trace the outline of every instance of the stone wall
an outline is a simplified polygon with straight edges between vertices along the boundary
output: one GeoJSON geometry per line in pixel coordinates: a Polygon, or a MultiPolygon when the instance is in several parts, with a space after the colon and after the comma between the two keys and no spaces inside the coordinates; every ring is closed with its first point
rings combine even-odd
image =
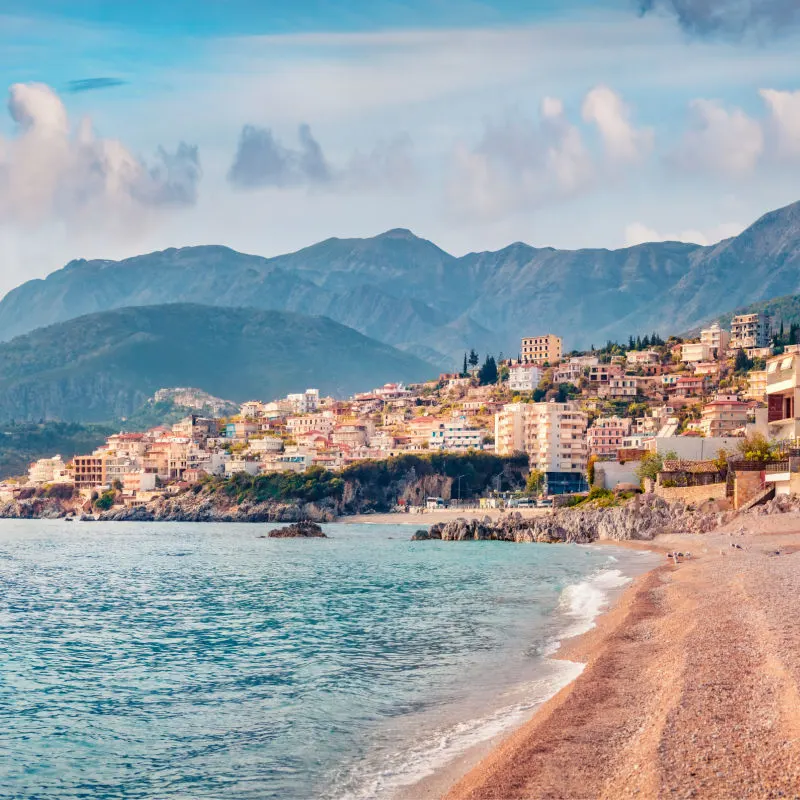
{"type": "Polygon", "coordinates": [[[740,471],[736,470],[735,476],[734,508],[738,510],[764,490],[765,482],[765,473],[762,471],[740,471]]]}
{"type": "Polygon", "coordinates": [[[657,485],[654,488],[654,493],[659,497],[670,502],[681,501],[690,504],[698,504],[710,499],[717,500],[726,499],[726,484],[723,482],[707,485],[683,487],[665,487],[657,485]]]}

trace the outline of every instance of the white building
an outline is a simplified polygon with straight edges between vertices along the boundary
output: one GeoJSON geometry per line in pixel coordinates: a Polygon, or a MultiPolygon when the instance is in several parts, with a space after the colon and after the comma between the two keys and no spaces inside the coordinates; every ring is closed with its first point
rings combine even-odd
{"type": "Polygon", "coordinates": [[[709,328],[701,329],[700,342],[708,346],[713,351],[717,352],[718,357],[723,355],[727,351],[730,341],[730,334],[727,330],[722,329],[718,322],[714,322],[709,328]]]}
{"type": "Polygon", "coordinates": [[[586,438],[587,416],[572,403],[557,403],[552,401],[532,404],[509,404],[495,416],[495,447],[498,455],[510,455],[516,452],[528,453],[531,467],[546,473],[557,474],[563,473],[584,474],[588,459],[588,447],[586,438]]]}
{"type": "Polygon", "coordinates": [[[29,471],[29,483],[36,485],[41,485],[53,483],[71,483],[73,479],[66,470],[66,465],[59,454],[51,458],[46,458],[40,459],[30,464],[29,471]]]}
{"type": "Polygon", "coordinates": [[[243,458],[230,458],[225,464],[225,474],[229,476],[235,474],[244,472],[250,475],[258,475],[262,470],[262,466],[260,462],[243,458]]]}
{"type": "Polygon", "coordinates": [[[696,343],[686,343],[681,346],[681,361],[684,363],[697,363],[706,362],[712,360],[714,356],[714,351],[709,345],[702,342],[696,343]]]}
{"type": "Polygon", "coordinates": [[[296,414],[314,413],[319,408],[320,402],[320,394],[318,389],[308,389],[303,393],[289,394],[286,399],[296,414]]]}
{"type": "Polygon", "coordinates": [[[508,382],[510,391],[519,392],[523,391],[532,392],[537,388],[542,378],[542,370],[537,364],[525,364],[513,364],[509,370],[509,380],[508,382]]]}
{"type": "Polygon", "coordinates": [[[429,432],[429,447],[433,450],[459,451],[464,452],[471,449],[481,449],[484,432],[480,430],[467,427],[465,417],[458,417],[449,421],[441,422],[429,432]]]}

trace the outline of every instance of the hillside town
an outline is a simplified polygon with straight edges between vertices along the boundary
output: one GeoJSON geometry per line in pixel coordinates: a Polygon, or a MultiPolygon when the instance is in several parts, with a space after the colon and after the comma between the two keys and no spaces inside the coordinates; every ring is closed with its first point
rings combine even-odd
{"type": "MultiPolygon", "coordinates": [[[[230,416],[202,416],[193,412],[173,425],[116,433],[94,452],[65,459],[56,454],[32,463],[26,476],[0,484],[0,499],[11,500],[30,488],[62,485],[76,490],[98,508],[141,505],[211,476],[256,475],[279,472],[303,472],[313,466],[334,472],[357,462],[386,459],[408,453],[489,451],[502,456],[526,453],[539,498],[587,493],[592,486],[611,491],[648,489],[669,497],[724,497],[729,488],[719,460],[745,451],[742,444],[753,440],[784,443],[771,451],[785,453],[800,435],[800,339],[796,325],[786,331],[761,313],[734,316],[729,331],[716,322],[692,338],[662,340],[656,333],[584,352],[562,353],[562,338],[553,334],[523,338],[517,358],[481,358],[474,350],[464,356],[463,370],[417,385],[387,384],[345,400],[323,397],[313,388],[275,400],[249,400],[230,416]],[[646,478],[642,464],[657,465],[646,478]]],[[[787,493],[794,488],[788,462],[776,458],[777,468],[753,471],[746,500],[765,492],[787,493]]],[[[179,399],[183,407],[208,409],[213,398],[197,389],[163,389],[155,399],[179,399]]],[[[221,399],[213,408],[231,408],[221,399]]]]}

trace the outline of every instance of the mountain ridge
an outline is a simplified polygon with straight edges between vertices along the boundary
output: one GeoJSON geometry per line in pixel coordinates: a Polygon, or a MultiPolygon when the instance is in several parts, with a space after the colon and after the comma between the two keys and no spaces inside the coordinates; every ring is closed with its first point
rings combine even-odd
{"type": "Polygon", "coordinates": [[[313,386],[328,394],[344,396],[393,380],[408,382],[429,378],[432,369],[427,363],[325,318],[249,308],[225,308],[192,304],[168,304],[124,308],[87,315],[41,328],[0,345],[0,420],[66,420],[78,422],[104,422],[129,416],[160,388],[191,385],[237,402],[255,398],[268,399],[313,386]]]}
{"type": "Polygon", "coordinates": [[[496,251],[473,252],[457,257],[402,227],[369,238],[331,238],[290,253],[269,258],[238,252],[222,244],[169,249],[118,260],[71,261],[65,268],[11,290],[0,302],[0,341],[50,322],[114,308],[169,302],[185,302],[228,307],[246,306],[324,316],[400,349],[424,354],[439,367],[451,370],[465,349],[516,352],[521,336],[547,332],[561,333],[568,349],[655,329],[663,333],[690,328],[731,308],[800,291],[800,202],[764,214],[742,233],[709,246],[678,242],[645,243],[620,249],[584,248],[576,250],[539,249],[518,241],[496,251]]]}

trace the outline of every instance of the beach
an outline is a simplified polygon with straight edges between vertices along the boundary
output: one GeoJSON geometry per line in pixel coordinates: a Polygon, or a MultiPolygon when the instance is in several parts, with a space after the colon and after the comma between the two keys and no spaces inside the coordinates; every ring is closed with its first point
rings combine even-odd
{"type": "Polygon", "coordinates": [[[692,557],[676,565],[670,560],[639,578],[589,633],[563,644],[557,656],[587,664],[581,675],[543,705],[529,722],[508,737],[444,794],[447,800],[511,800],[515,798],[800,797],[800,553],[800,515],[788,514],[769,517],[743,516],[714,534],[658,536],[652,543],[630,543],[651,549],[691,551],[692,557]]]}

